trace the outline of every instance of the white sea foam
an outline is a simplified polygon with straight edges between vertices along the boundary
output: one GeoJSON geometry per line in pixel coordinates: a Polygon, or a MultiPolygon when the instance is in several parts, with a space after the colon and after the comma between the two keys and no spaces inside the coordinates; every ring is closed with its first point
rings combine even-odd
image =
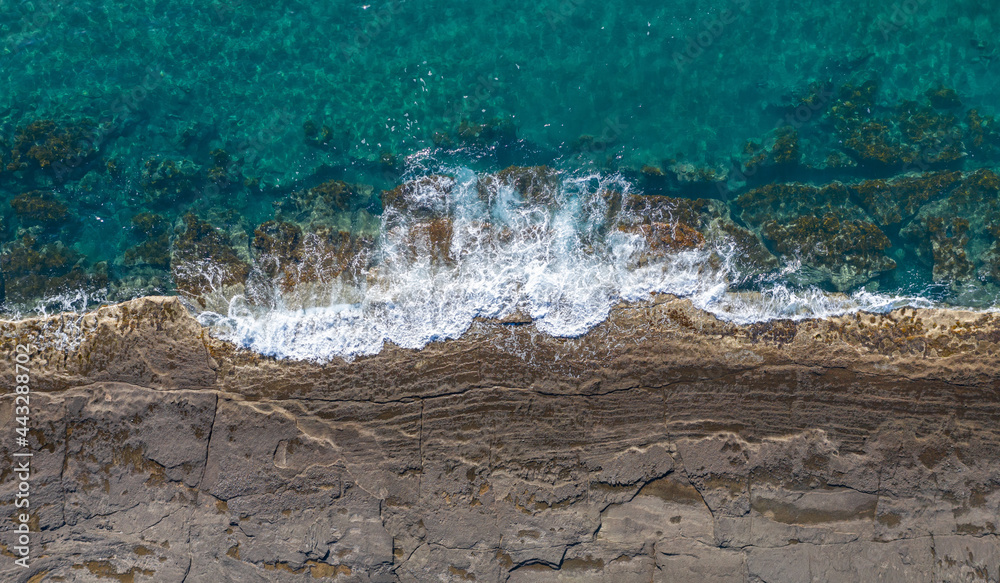
{"type": "Polygon", "coordinates": [[[776,283],[759,292],[747,293],[727,293],[706,303],[695,302],[696,306],[708,311],[720,319],[738,324],[745,324],[778,319],[799,320],[815,318],[825,318],[858,312],[885,313],[903,307],[931,308],[938,304],[924,298],[874,293],[863,290],[848,295],[826,292],[815,287],[798,290],[776,283]]]}
{"type": "Polygon", "coordinates": [[[503,318],[517,311],[531,317],[539,331],[562,338],[582,335],[603,321],[616,303],[642,301],[657,293],[678,295],[724,320],[742,324],[779,318],[797,319],[834,316],[861,310],[882,312],[906,305],[931,306],[928,300],[860,292],[849,295],[827,293],[815,288],[797,290],[775,282],[756,292],[732,292],[730,283],[743,279],[733,266],[733,250],[718,242],[705,248],[665,254],[650,254],[646,240],[638,234],[617,229],[622,218],[614,218],[602,193],[614,190],[628,194],[631,186],[620,177],[582,176],[563,179],[552,206],[526,204],[511,188],[502,188],[486,201],[477,190],[477,175],[466,169],[451,169],[457,183],[448,191],[425,188],[412,194],[422,207],[451,218],[452,230],[448,259],[434,258],[430,243],[416,236],[419,218],[387,208],[371,264],[340,279],[307,302],[275,292],[273,304],[254,305],[241,295],[230,299],[226,313],[205,311],[198,318],[219,336],[268,356],[319,361],[376,354],[388,343],[417,350],[431,342],[459,338],[477,318],[503,318]]]}

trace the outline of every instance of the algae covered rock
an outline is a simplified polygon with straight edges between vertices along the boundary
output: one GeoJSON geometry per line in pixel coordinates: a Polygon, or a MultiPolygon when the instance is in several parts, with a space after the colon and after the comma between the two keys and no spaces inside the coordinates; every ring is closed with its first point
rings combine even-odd
{"type": "Polygon", "coordinates": [[[944,196],[962,179],[961,173],[956,171],[928,173],[913,176],[906,176],[887,181],[882,179],[868,180],[860,183],[848,185],[852,197],[881,227],[895,225],[914,216],[923,204],[930,200],[944,196]]]}
{"type": "Polygon", "coordinates": [[[560,173],[556,170],[547,166],[535,166],[531,167],[511,166],[496,173],[481,178],[477,187],[480,197],[485,201],[494,201],[501,193],[503,188],[509,188],[528,204],[551,206],[557,203],[560,198],[560,173]]]}
{"type": "MultiPolygon", "coordinates": [[[[295,191],[275,203],[275,217],[256,226],[248,242],[253,270],[248,283],[247,297],[253,303],[266,305],[276,300],[279,294],[293,294],[297,298],[319,297],[330,292],[331,288],[340,278],[360,276],[361,269],[367,266],[373,249],[378,217],[368,212],[372,204],[372,188],[368,185],[348,183],[342,180],[329,180],[312,187],[295,191]]],[[[291,295],[286,295],[285,299],[294,303],[291,295]]]]}
{"type": "Polygon", "coordinates": [[[410,223],[403,240],[406,250],[407,258],[412,261],[426,258],[435,263],[449,263],[452,258],[452,243],[454,232],[454,223],[450,216],[410,223]]]}
{"type": "Polygon", "coordinates": [[[932,266],[933,278],[935,282],[964,282],[974,275],[975,267],[968,254],[967,247],[970,241],[969,232],[970,224],[968,220],[961,217],[945,217],[927,214],[912,222],[902,233],[908,239],[916,241],[916,255],[932,266]]]}
{"type": "Polygon", "coordinates": [[[980,270],[981,276],[986,280],[996,284],[1000,284],[1000,222],[989,225],[987,231],[992,238],[992,242],[988,250],[982,255],[983,265],[980,270]]]}
{"type": "Polygon", "coordinates": [[[354,224],[367,224],[371,219],[368,209],[372,202],[372,189],[369,185],[349,183],[341,180],[329,180],[313,187],[294,191],[283,199],[275,203],[276,219],[297,223],[306,231],[322,227],[339,230],[351,230],[354,224]]]}
{"type": "Polygon", "coordinates": [[[624,197],[621,204],[621,222],[627,225],[677,222],[686,224],[695,228],[704,227],[715,217],[722,215],[724,206],[717,201],[706,199],[693,199],[655,195],[640,195],[632,194],[624,197]]]}
{"type": "Polygon", "coordinates": [[[975,109],[971,109],[967,112],[965,120],[966,134],[965,142],[971,153],[982,158],[996,160],[1000,154],[1000,125],[994,117],[985,115],[975,109]]]}
{"type": "Polygon", "coordinates": [[[456,183],[455,179],[449,176],[441,175],[432,175],[403,183],[390,190],[382,192],[381,199],[384,207],[394,209],[408,216],[416,218],[427,218],[444,216],[448,211],[448,199],[456,183]]]}
{"type": "Polygon", "coordinates": [[[849,189],[839,181],[820,186],[796,182],[768,184],[748,190],[737,197],[734,202],[737,216],[752,228],[758,228],[765,223],[775,220],[781,221],[808,214],[815,215],[836,214],[838,218],[853,219],[866,219],[863,211],[851,202],[849,189]]]}
{"type": "Polygon", "coordinates": [[[942,110],[944,105],[951,102],[944,90],[930,92],[925,103],[905,99],[889,109],[877,102],[878,82],[868,81],[858,86],[847,84],[840,88],[838,99],[830,108],[828,118],[833,124],[840,139],[841,148],[864,168],[876,171],[913,167],[925,167],[956,162],[966,155],[963,139],[963,129],[954,115],[942,110]]]}
{"type": "Polygon", "coordinates": [[[29,227],[39,225],[47,227],[57,227],[65,222],[70,216],[68,207],[53,192],[36,190],[20,194],[10,201],[10,205],[23,226],[29,227]]]}
{"type": "Polygon", "coordinates": [[[212,291],[225,292],[225,289],[243,285],[250,272],[250,265],[236,250],[229,234],[189,213],[184,218],[184,230],[173,241],[170,266],[178,291],[189,297],[196,299],[200,304],[205,305],[204,295],[212,291]]]}
{"type": "Polygon", "coordinates": [[[899,233],[911,244],[918,259],[931,268],[934,281],[956,285],[982,278],[992,279],[994,258],[995,233],[1000,222],[1000,176],[991,170],[981,169],[967,175],[954,185],[946,196],[923,206],[920,211],[899,233]]]}
{"type": "Polygon", "coordinates": [[[251,245],[254,252],[255,265],[283,291],[291,291],[302,284],[318,284],[329,283],[346,271],[365,266],[373,244],[372,240],[343,231],[335,231],[321,227],[305,233],[297,224],[273,220],[261,224],[255,229],[251,245]]]}
{"type": "Polygon", "coordinates": [[[93,121],[86,119],[65,122],[48,119],[40,119],[17,128],[11,150],[11,158],[7,165],[8,171],[40,172],[60,182],[70,177],[75,169],[99,155],[98,147],[102,138],[102,127],[93,121]]]}
{"type": "Polygon", "coordinates": [[[800,164],[802,160],[802,153],[798,131],[793,126],[782,126],[776,130],[769,141],[770,145],[750,141],[746,143],[743,150],[744,160],[742,164],[744,176],[751,177],[763,172],[765,176],[776,170],[792,167],[800,164]]]}
{"type": "Polygon", "coordinates": [[[91,264],[84,256],[61,241],[48,239],[44,240],[32,234],[28,234],[5,245],[0,253],[0,270],[3,276],[6,300],[18,305],[27,306],[39,300],[48,299],[59,294],[85,291],[94,292],[108,287],[109,278],[106,263],[91,264]]]}
{"type": "Polygon", "coordinates": [[[139,242],[125,250],[123,257],[123,263],[127,266],[146,265],[158,269],[165,270],[170,268],[170,251],[169,224],[163,216],[151,213],[140,213],[131,219],[133,233],[139,242]]]}
{"type": "Polygon", "coordinates": [[[719,200],[678,198],[656,195],[628,195],[622,198],[619,218],[619,230],[641,235],[646,241],[649,251],[655,255],[695,249],[711,248],[717,259],[730,259],[742,278],[748,278],[771,270],[778,266],[777,258],[769,252],[756,234],[736,224],[730,217],[728,207],[719,200]]]}
{"type": "Polygon", "coordinates": [[[795,275],[805,283],[829,283],[840,292],[864,283],[883,272],[895,269],[896,263],[884,253],[892,245],[884,233],[873,223],[854,219],[842,220],[831,213],[821,216],[809,215],[800,217],[788,222],[770,221],[763,226],[762,232],[769,245],[785,258],[798,258],[807,269],[795,275]]]}
{"type": "Polygon", "coordinates": [[[147,203],[156,206],[172,206],[181,202],[187,201],[194,197],[202,186],[201,167],[189,160],[175,160],[156,157],[146,160],[141,170],[141,186],[147,203]]]}
{"type": "MultiPolygon", "coordinates": [[[[661,256],[668,253],[704,248],[706,237],[692,227],[684,223],[676,223],[672,224],[654,222],[635,226],[623,226],[619,227],[621,231],[638,235],[645,240],[649,256],[661,256]]],[[[647,258],[639,262],[644,263],[647,258]]]]}

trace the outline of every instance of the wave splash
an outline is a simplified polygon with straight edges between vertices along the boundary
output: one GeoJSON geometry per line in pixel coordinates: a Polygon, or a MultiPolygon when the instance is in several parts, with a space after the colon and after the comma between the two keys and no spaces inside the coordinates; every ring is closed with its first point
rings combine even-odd
{"type": "MultiPolygon", "coordinates": [[[[628,181],[619,176],[563,176],[527,168],[514,175],[482,175],[465,168],[453,168],[445,175],[424,176],[387,195],[380,231],[370,252],[336,277],[283,289],[277,278],[256,277],[255,288],[226,300],[224,310],[200,312],[198,320],[223,338],[264,355],[302,360],[323,361],[377,354],[387,342],[416,350],[432,342],[458,338],[479,318],[529,317],[540,332],[565,338],[582,335],[606,319],[615,304],[648,300],[651,294],[670,294],[691,299],[694,305],[725,320],[740,324],[780,318],[798,319],[833,316],[861,310],[882,312],[906,305],[929,307],[931,302],[919,298],[890,296],[862,291],[849,295],[828,293],[816,288],[796,289],[782,282],[780,273],[755,272],[740,262],[742,250],[723,232],[708,224],[706,237],[685,227],[681,218],[686,211],[672,199],[636,195],[628,181]],[[758,283],[754,292],[733,290],[751,280],[758,283]],[[662,204],[651,213],[649,201],[660,199],[662,204]]],[[[795,265],[786,265],[783,272],[795,271],[795,265]]]]}

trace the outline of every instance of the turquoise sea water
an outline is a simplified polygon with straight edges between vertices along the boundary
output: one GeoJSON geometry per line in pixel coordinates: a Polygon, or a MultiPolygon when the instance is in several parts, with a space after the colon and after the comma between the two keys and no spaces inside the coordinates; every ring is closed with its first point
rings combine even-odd
{"type": "Polygon", "coordinates": [[[996,2],[765,2],[753,0],[650,2],[547,1],[474,3],[454,1],[328,2],[42,2],[3,1],[0,13],[0,264],[7,313],[78,309],[146,294],[180,293],[220,332],[269,354],[315,358],[376,352],[386,340],[412,347],[461,334],[475,317],[525,314],[550,334],[578,335],[602,320],[612,304],[661,292],[679,293],[723,317],[741,321],[814,316],[932,301],[991,310],[1000,298],[1000,127],[993,120],[1000,104],[1000,5],[996,2]]]}

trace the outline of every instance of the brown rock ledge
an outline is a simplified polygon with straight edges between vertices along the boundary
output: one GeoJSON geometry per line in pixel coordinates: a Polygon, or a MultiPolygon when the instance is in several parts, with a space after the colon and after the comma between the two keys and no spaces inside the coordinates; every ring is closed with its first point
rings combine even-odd
{"type": "MultiPolygon", "coordinates": [[[[550,338],[529,325],[477,321],[463,338],[412,351],[389,347],[375,357],[321,364],[269,360],[210,337],[175,298],[147,298],[100,309],[92,314],[1,323],[3,379],[13,380],[13,344],[27,341],[40,348],[32,361],[32,510],[41,532],[34,534],[31,570],[12,565],[12,521],[0,525],[0,579],[7,581],[239,582],[266,581],[730,581],[775,583],[809,581],[997,581],[1000,577],[1000,315],[941,310],[899,310],[889,314],[739,326],[721,322],[681,300],[663,296],[647,304],[616,307],[609,319],[581,339],[550,338]]],[[[0,396],[0,420],[9,433],[1,442],[0,504],[12,515],[16,484],[10,469],[15,424],[12,393],[0,396]]]]}

